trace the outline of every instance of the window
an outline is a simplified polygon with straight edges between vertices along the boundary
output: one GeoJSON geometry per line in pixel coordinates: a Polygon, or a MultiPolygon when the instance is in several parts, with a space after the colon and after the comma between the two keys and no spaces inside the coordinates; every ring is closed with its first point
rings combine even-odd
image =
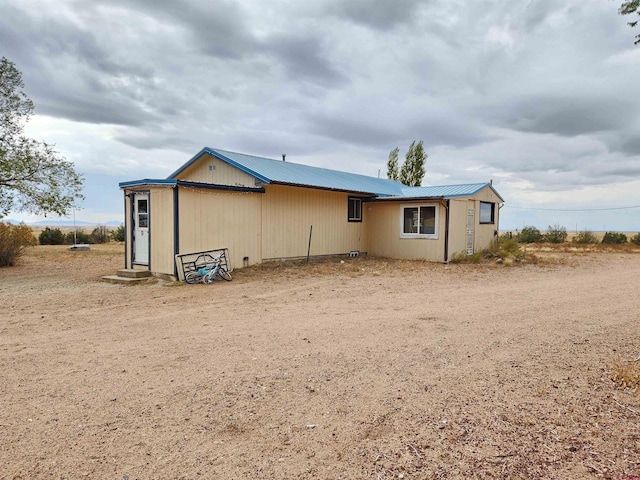
{"type": "Polygon", "coordinates": [[[348,197],[348,222],[362,222],[362,199],[355,197],[348,197]]]}
{"type": "Polygon", "coordinates": [[[148,228],[148,199],[144,198],[138,198],[137,200],[137,204],[138,228],[148,228]]]}
{"type": "Polygon", "coordinates": [[[401,207],[401,223],[400,238],[429,238],[438,239],[438,210],[437,205],[424,205],[408,206],[401,207]]]}
{"type": "Polygon", "coordinates": [[[479,223],[482,224],[491,224],[495,223],[495,204],[486,202],[480,202],[480,206],[479,223]]]}

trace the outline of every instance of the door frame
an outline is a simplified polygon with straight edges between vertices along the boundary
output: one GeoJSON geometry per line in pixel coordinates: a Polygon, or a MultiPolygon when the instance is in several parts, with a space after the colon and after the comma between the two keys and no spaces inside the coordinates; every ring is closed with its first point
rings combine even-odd
{"type": "Polygon", "coordinates": [[[131,245],[130,250],[131,266],[145,266],[151,271],[151,252],[150,248],[151,244],[151,196],[149,190],[141,190],[139,191],[134,191],[129,194],[131,203],[131,231],[130,236],[131,240],[130,245],[131,245]],[[148,245],[147,252],[147,262],[142,262],[136,261],[136,241],[140,241],[136,237],[135,233],[137,224],[137,197],[142,195],[146,196],[147,200],[147,217],[148,221],[147,232],[147,241],[148,245]]]}

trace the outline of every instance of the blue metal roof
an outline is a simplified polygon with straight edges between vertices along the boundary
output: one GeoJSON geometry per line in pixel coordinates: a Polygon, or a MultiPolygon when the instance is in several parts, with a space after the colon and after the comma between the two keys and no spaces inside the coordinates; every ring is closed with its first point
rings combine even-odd
{"type": "Polygon", "coordinates": [[[464,197],[473,196],[481,190],[490,185],[490,183],[480,183],[476,184],[467,184],[453,185],[437,186],[415,187],[406,187],[402,188],[402,197],[407,198],[427,197],[450,198],[464,197]]]}
{"type": "Polygon", "coordinates": [[[484,183],[438,186],[418,187],[409,187],[396,181],[357,174],[298,164],[289,162],[205,147],[181,167],[169,176],[167,180],[176,180],[181,173],[195,162],[204,154],[209,154],[254,177],[265,184],[275,183],[370,194],[389,199],[448,198],[465,197],[472,196],[488,186],[502,199],[488,182],[484,183]]]}
{"type": "Polygon", "coordinates": [[[177,178],[179,174],[196,161],[205,153],[212,155],[265,183],[276,183],[371,194],[382,196],[395,195],[400,195],[404,185],[396,181],[357,174],[327,169],[249,155],[217,149],[213,149],[206,147],[175,172],[170,175],[170,179],[177,178]]]}

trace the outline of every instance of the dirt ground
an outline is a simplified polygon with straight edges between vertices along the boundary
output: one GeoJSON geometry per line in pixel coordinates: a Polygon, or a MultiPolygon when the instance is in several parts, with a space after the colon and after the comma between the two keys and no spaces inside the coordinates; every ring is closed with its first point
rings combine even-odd
{"type": "Polygon", "coordinates": [[[158,281],[132,287],[103,283],[98,278],[122,267],[122,246],[93,246],[90,252],[69,252],[63,247],[34,247],[17,267],[0,269],[0,479],[269,479],[640,478],[640,395],[630,389],[617,388],[610,377],[614,360],[626,362],[640,356],[638,280],[640,276],[640,254],[631,252],[553,253],[536,265],[446,265],[364,258],[333,260],[307,266],[274,265],[234,272],[234,281],[203,285],[180,285],[158,281]]]}

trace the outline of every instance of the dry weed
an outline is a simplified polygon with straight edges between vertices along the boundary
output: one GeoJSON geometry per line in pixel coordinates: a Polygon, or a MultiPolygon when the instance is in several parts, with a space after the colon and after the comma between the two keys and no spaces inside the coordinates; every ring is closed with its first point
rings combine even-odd
{"type": "Polygon", "coordinates": [[[636,389],[636,392],[640,391],[640,365],[634,360],[628,361],[624,361],[620,359],[615,359],[613,362],[611,372],[611,379],[618,388],[636,389]]]}

